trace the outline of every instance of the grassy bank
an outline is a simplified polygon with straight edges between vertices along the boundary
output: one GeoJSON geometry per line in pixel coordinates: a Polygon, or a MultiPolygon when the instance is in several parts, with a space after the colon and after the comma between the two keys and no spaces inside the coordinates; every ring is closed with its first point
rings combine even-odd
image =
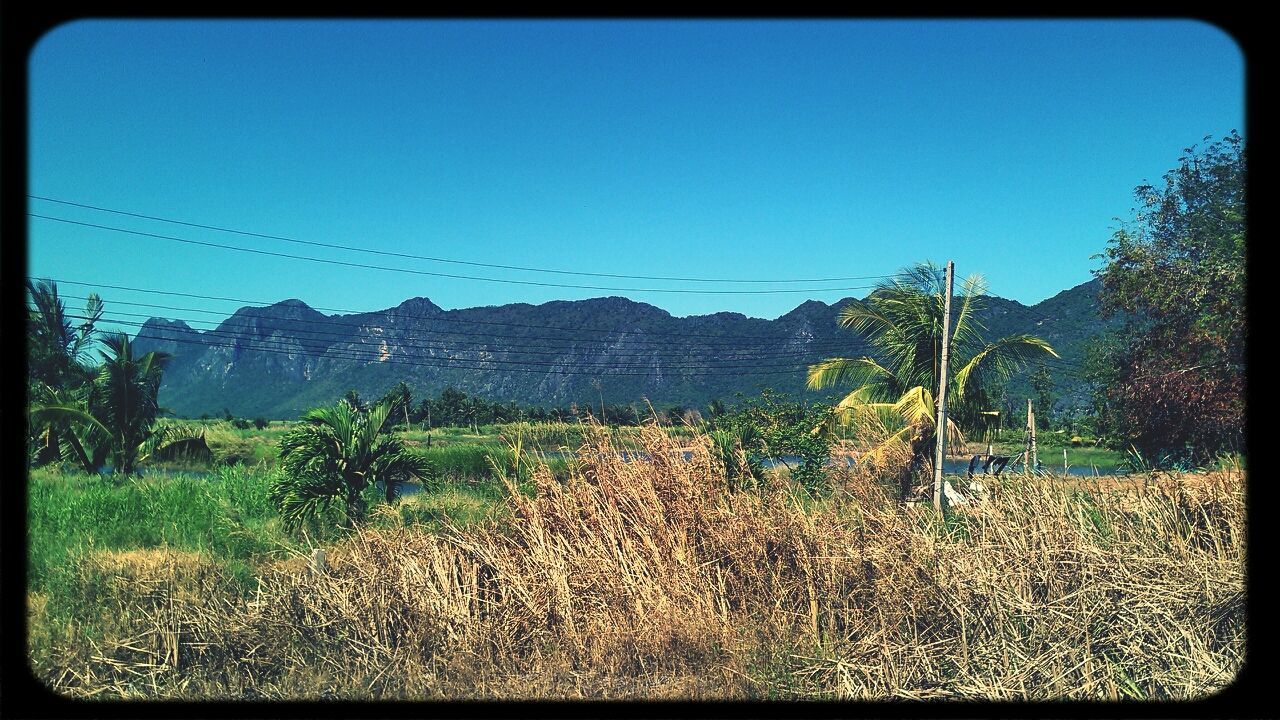
{"type": "Polygon", "coordinates": [[[665,697],[724,698],[1194,698],[1226,685],[1240,666],[1243,650],[1243,475],[1155,477],[1139,494],[1011,476],[995,486],[993,499],[940,522],[928,508],[901,506],[872,477],[836,470],[833,492],[814,500],[776,482],[759,493],[731,492],[718,461],[701,441],[688,461],[680,450],[687,443],[654,429],[637,437],[647,456],[625,463],[605,437],[591,439],[563,480],[539,468],[523,493],[493,484],[455,485],[378,510],[362,532],[327,538],[328,570],[313,574],[300,557],[308,541],[284,536],[260,502],[266,475],[250,473],[201,493],[181,478],[99,489],[91,481],[37,473],[32,479],[31,654],[38,675],[58,691],[76,696],[216,698],[665,697]]]}

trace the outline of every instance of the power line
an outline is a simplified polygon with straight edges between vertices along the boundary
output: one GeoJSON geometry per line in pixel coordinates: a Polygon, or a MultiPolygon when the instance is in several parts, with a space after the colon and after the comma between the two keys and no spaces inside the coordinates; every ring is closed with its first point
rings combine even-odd
{"type": "Polygon", "coordinates": [[[887,275],[875,275],[801,279],[739,279],[634,275],[551,269],[478,262],[394,252],[330,243],[318,242],[173,219],[29,194],[28,198],[119,215],[258,238],[278,240],[297,244],[385,256],[500,269],[579,276],[668,281],[724,283],[765,283],[838,282],[901,277],[902,273],[887,275]]]}
{"type": "MultiPolygon", "coordinates": [[[[165,332],[173,333],[192,334],[197,337],[206,337],[213,336],[235,342],[240,350],[253,350],[253,347],[245,347],[254,343],[262,343],[280,345],[294,341],[309,355],[321,357],[333,352],[367,352],[350,347],[334,347],[338,342],[329,343],[323,350],[307,350],[305,343],[308,338],[247,338],[233,332],[212,330],[198,333],[194,329],[184,330],[169,328],[165,332]]],[[[684,369],[688,368],[706,370],[728,370],[758,368],[796,368],[810,364],[806,359],[778,365],[759,364],[741,365],[708,365],[704,363],[684,364],[677,363],[663,364],[662,368],[684,369]]],[[[476,359],[469,357],[458,357],[458,360],[472,361],[472,363],[496,363],[500,365],[522,365],[556,367],[565,363],[546,363],[536,360],[500,360],[483,357],[476,359]]],[[[102,322],[140,328],[146,324],[112,318],[102,318],[102,322]]],[[[622,364],[609,361],[608,365],[612,368],[652,368],[653,364],[622,364]]],[[[362,342],[355,345],[375,346],[370,348],[371,354],[380,355],[381,351],[376,347],[381,343],[368,343],[362,342]]],[[[454,350],[442,347],[425,349],[449,352],[484,352],[479,350],[454,350]]],[[[147,336],[154,340],[171,340],[160,336],[147,336]]],[[[750,357],[740,357],[729,361],[747,361],[750,357]]],[[[443,357],[439,360],[454,360],[449,357],[443,357]]],[[[68,315],[77,318],[84,318],[80,315],[68,315]]]]}
{"type": "MultiPolygon", "coordinates": [[[[322,350],[306,349],[303,338],[297,342],[302,349],[270,348],[261,345],[283,344],[286,340],[248,338],[229,332],[217,330],[204,331],[168,329],[169,333],[190,333],[201,338],[213,335],[230,343],[214,343],[203,340],[187,340],[148,334],[142,329],[134,339],[147,339],[159,342],[174,342],[235,349],[252,352],[268,352],[291,355],[305,354],[318,359],[342,359],[381,363],[391,361],[382,359],[380,349],[371,348],[367,351],[350,348],[334,348],[335,341],[322,350]]],[[[667,370],[698,374],[728,370],[747,370],[736,374],[790,374],[800,372],[823,358],[804,359],[799,357],[795,362],[779,364],[720,365],[692,364],[630,364],[610,362],[603,368],[643,369],[659,372],[667,370]]],[[[432,358],[441,360],[445,365],[415,361],[398,361],[394,363],[430,367],[493,371],[509,369],[457,364],[463,362],[524,366],[542,368],[555,368],[565,363],[477,358],[432,358]]],[[[146,324],[103,317],[104,322],[141,328],[146,324]]],[[[726,363],[758,359],[782,359],[787,356],[725,358],[726,363]]],[[[514,350],[497,350],[506,354],[559,354],[514,350]]],[[[458,350],[447,348],[418,348],[422,349],[477,353],[481,350],[458,350]]],[[[651,373],[606,373],[611,375],[634,376],[647,376],[651,373]]],[[[650,355],[622,355],[631,359],[644,359],[650,355]]],[[[566,372],[562,374],[597,375],[591,372],[566,372]]],[[[1088,380],[1073,373],[1061,373],[1082,380],[1088,380]]],[[[85,315],[67,315],[76,319],[89,319],[85,315]]],[[[402,347],[415,347],[401,343],[397,344],[402,347]]],[[[529,372],[539,372],[530,368],[529,372]]]]}
{"type": "MultiPolygon", "coordinates": [[[[642,333],[648,336],[671,337],[702,337],[714,340],[760,340],[774,343],[784,339],[779,336],[735,336],[728,334],[646,331],[631,331],[615,328],[569,327],[562,325],[543,325],[528,323],[505,323],[494,320],[469,320],[461,318],[444,318],[438,315],[411,315],[385,310],[350,310],[308,305],[313,310],[324,310],[351,315],[379,315],[389,318],[417,320],[417,322],[460,323],[482,325],[499,325],[503,327],[545,329],[549,331],[610,333],[642,333]]],[[[187,292],[173,292],[121,286],[110,284],[79,282],[53,278],[46,278],[56,282],[86,287],[101,287],[132,292],[144,292],[153,295],[169,295],[204,300],[243,302],[260,307],[269,307],[280,303],[257,300],[244,300],[228,297],[197,295],[187,292]]],[[[566,340],[566,338],[549,338],[542,336],[501,336],[495,333],[495,337],[533,338],[537,340],[566,340]]],[[[175,310],[192,310],[198,313],[217,314],[215,310],[198,310],[187,307],[169,307],[175,310]]],[[[128,302],[132,305],[166,307],[162,305],[148,305],[141,302],[128,302]]],[[[461,310],[443,310],[442,313],[460,313],[461,310]]],[[[114,301],[124,305],[126,301],[114,301]]],[[[434,331],[445,333],[450,331],[434,331]]]]}
{"type": "MultiPolygon", "coordinates": [[[[618,377],[649,377],[657,373],[673,370],[672,375],[695,375],[721,372],[726,369],[740,369],[734,366],[690,366],[684,367],[662,366],[624,366],[637,368],[644,367],[650,372],[638,373],[625,373],[609,372],[615,365],[608,365],[600,368],[601,372],[592,372],[557,369],[560,363],[515,362],[495,360],[464,360],[464,362],[475,362],[495,364],[512,364],[520,366],[547,366],[534,369],[530,367],[497,368],[480,365],[463,365],[447,360],[442,364],[419,361],[399,360],[392,358],[381,359],[379,351],[375,350],[368,352],[340,350],[329,350],[322,354],[313,354],[292,349],[262,347],[248,348],[235,343],[216,343],[203,340],[187,340],[139,334],[134,339],[145,339],[161,342],[174,342],[186,344],[297,356],[301,354],[311,355],[317,360],[349,360],[364,361],[370,364],[388,364],[449,369],[478,370],[493,372],[521,372],[618,377]]],[[[762,370],[760,365],[742,366],[737,375],[792,375],[798,373],[798,369],[774,369],[782,366],[768,366],[762,370]]],[[[140,323],[117,321],[121,325],[140,326],[140,323]]],[[[88,319],[84,316],[67,315],[72,318],[88,319]]]]}
{"type": "Polygon", "coordinates": [[[758,290],[706,290],[616,287],[551,283],[526,280],[503,279],[435,272],[415,269],[374,265],[248,248],[145,232],[49,216],[28,212],[30,217],[121,233],[166,240],[187,244],[236,251],[245,253],[340,266],[426,276],[545,287],[595,290],[611,292],[636,292],[659,293],[757,295],[771,294],[839,292],[853,290],[872,289],[876,286],[856,286],[829,288],[780,289],[758,290]]]}
{"type": "MultiPolygon", "coordinates": [[[[251,331],[266,331],[319,336],[319,339],[300,338],[319,343],[337,344],[358,340],[362,337],[377,340],[394,340],[399,347],[429,350],[454,350],[460,346],[485,348],[482,350],[459,350],[469,352],[493,352],[523,354],[558,355],[584,350],[594,351],[614,357],[687,357],[690,351],[673,351],[669,353],[658,351],[644,352],[643,348],[635,347],[629,352],[610,351],[613,348],[575,347],[581,343],[608,342],[599,340],[564,338],[554,340],[572,344],[557,350],[546,351],[553,346],[541,345],[530,346],[540,350],[499,347],[488,350],[504,343],[493,341],[458,341],[430,340],[419,334],[402,332],[387,337],[317,330],[302,329],[294,326],[324,326],[320,321],[286,320],[292,325],[272,325],[261,322],[236,323],[229,320],[219,324],[211,320],[195,320],[187,318],[175,318],[185,323],[199,323],[216,326],[212,328],[189,328],[193,331],[210,332],[215,330],[239,337],[244,335],[232,333],[228,328],[240,328],[251,331]],[[423,344],[411,342],[419,339],[423,344]]],[[[770,359],[794,357],[802,353],[828,353],[833,343],[812,343],[804,349],[793,352],[761,353],[748,348],[737,349],[729,348],[726,352],[744,356],[723,359],[736,360],[770,359]]],[[[442,331],[448,334],[460,334],[473,337],[497,337],[524,340],[521,336],[490,335],[452,331],[442,331]]],[[[154,318],[154,315],[114,311],[113,316],[154,318]]],[[[719,346],[704,346],[706,350],[721,351],[727,350],[719,346]]],[[[120,301],[111,301],[118,304],[133,304],[120,301]]],[[[261,338],[244,338],[257,341],[261,338]]],[[[108,318],[105,322],[116,322],[108,318]]],[[[368,327],[353,325],[349,327],[368,327]]],[[[671,343],[662,343],[661,347],[671,343]]]]}

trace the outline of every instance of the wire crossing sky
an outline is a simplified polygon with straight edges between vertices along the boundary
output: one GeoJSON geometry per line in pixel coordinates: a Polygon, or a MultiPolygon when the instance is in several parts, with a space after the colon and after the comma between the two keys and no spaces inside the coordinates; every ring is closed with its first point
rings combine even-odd
{"type": "MultiPolygon", "coordinates": [[[[866,296],[865,286],[914,262],[955,260],[958,274],[984,273],[992,293],[1031,304],[1088,280],[1111,233],[1133,205],[1133,188],[1174,168],[1184,148],[1244,127],[1244,60],[1229,35],[1196,21],[255,21],[185,21],[78,21],[50,31],[30,55],[30,213],[61,221],[30,217],[30,275],[219,296],[303,300],[316,307],[389,308],[421,295],[446,309],[623,295],[683,316],[728,311],[775,319],[804,301],[866,296]]],[[[148,303],[147,295],[112,292],[117,299],[148,303]]]]}

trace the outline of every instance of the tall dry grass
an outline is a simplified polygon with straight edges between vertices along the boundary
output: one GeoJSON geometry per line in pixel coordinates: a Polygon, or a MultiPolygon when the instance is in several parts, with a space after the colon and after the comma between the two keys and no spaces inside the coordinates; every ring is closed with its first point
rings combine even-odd
{"type": "Polygon", "coordinates": [[[1227,472],[1207,481],[1168,477],[1135,494],[1010,478],[983,504],[963,507],[944,522],[925,507],[904,507],[872,477],[835,469],[831,497],[804,503],[787,491],[733,492],[705,437],[687,461],[671,436],[656,427],[639,434],[644,457],[622,461],[606,428],[589,434],[567,482],[535,469],[536,493],[510,492],[507,518],[433,533],[417,526],[361,532],[330,548],[327,570],[313,573],[301,559],[263,570],[259,589],[246,599],[226,590],[226,579],[198,557],[129,563],[99,554],[81,559],[82,582],[111,621],[88,641],[70,630],[45,637],[33,665],[52,687],[72,695],[205,698],[674,697],[709,698],[796,697],[863,698],[1198,698],[1230,683],[1244,656],[1244,476],[1227,472]]]}

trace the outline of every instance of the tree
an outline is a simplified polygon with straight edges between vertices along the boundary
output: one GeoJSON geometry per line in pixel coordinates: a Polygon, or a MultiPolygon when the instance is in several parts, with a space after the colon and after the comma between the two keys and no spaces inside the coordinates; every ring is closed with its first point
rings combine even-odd
{"type": "MultiPolygon", "coordinates": [[[[851,382],[856,388],[835,405],[829,426],[850,423],[868,412],[901,426],[885,442],[885,447],[906,443],[911,461],[899,477],[905,497],[911,480],[933,457],[942,336],[946,285],[943,269],[928,263],[904,269],[902,278],[881,282],[866,300],[849,302],[839,313],[837,324],[866,338],[874,350],[873,356],[828,359],[808,367],[807,384],[813,390],[851,382]]],[[[1057,355],[1046,341],[1026,334],[1011,335],[989,343],[982,338],[985,329],[977,316],[987,290],[983,278],[975,273],[962,283],[952,327],[949,387],[949,432],[958,433],[960,423],[979,417],[988,401],[989,389],[1035,359],[1057,355]]]]}
{"type": "Polygon", "coordinates": [[[352,407],[355,411],[364,411],[366,408],[357,390],[351,387],[343,396],[343,401],[352,407]]]}
{"type": "Polygon", "coordinates": [[[387,391],[379,402],[388,403],[391,407],[390,415],[393,422],[396,415],[402,415],[404,420],[406,432],[409,428],[410,418],[409,413],[412,406],[412,389],[403,380],[387,391]]]}
{"type": "Polygon", "coordinates": [[[824,468],[829,456],[832,439],[828,434],[811,432],[815,425],[822,423],[830,410],[819,403],[808,404],[790,400],[765,388],[758,398],[747,399],[739,408],[716,417],[712,429],[712,439],[725,462],[731,480],[739,480],[747,475],[758,476],[764,458],[775,459],[788,468],[792,478],[811,491],[818,490],[825,479],[824,468]],[[735,458],[745,462],[745,466],[740,463],[735,471],[735,458]]]}
{"type": "Polygon", "coordinates": [[[81,324],[74,326],[58,293],[56,283],[47,279],[35,282],[27,280],[27,289],[32,306],[28,315],[28,375],[30,383],[46,385],[57,390],[65,390],[88,383],[92,377],[92,369],[83,359],[94,338],[96,324],[103,312],[103,303],[96,293],[89,294],[81,324]]]}
{"type": "Polygon", "coordinates": [[[131,474],[139,462],[158,454],[170,455],[184,452],[209,457],[209,450],[202,433],[172,426],[155,426],[161,410],[157,398],[163,370],[170,357],[167,353],[151,352],[135,358],[128,335],[120,333],[105,337],[102,342],[106,349],[100,352],[102,362],[92,383],[83,389],[51,393],[51,402],[32,405],[30,415],[34,425],[61,429],[76,459],[87,472],[96,472],[109,459],[115,474],[131,474]]]}
{"type": "MultiPolygon", "coordinates": [[[[28,407],[65,404],[74,396],[82,395],[92,381],[94,370],[84,357],[94,338],[96,324],[104,309],[97,293],[90,293],[80,326],[74,326],[58,293],[56,283],[46,280],[35,282],[28,280],[26,285],[31,305],[27,325],[28,367],[28,407]]],[[[28,437],[29,458],[36,465],[62,458],[65,451],[64,441],[75,441],[67,438],[68,426],[65,420],[30,425],[28,437]]]]}
{"type": "Polygon", "coordinates": [[[303,415],[301,425],[283,436],[280,443],[282,475],[270,492],[271,501],[278,507],[287,526],[292,528],[328,509],[335,502],[341,502],[345,512],[345,525],[350,528],[364,519],[366,507],[362,494],[366,488],[383,482],[387,502],[393,502],[400,485],[411,477],[428,478],[435,476],[430,463],[423,457],[409,452],[398,437],[380,432],[392,408],[384,402],[363,412],[344,400],[331,407],[316,408],[303,415]]]}
{"type": "Polygon", "coordinates": [[[1123,316],[1123,332],[1100,345],[1105,358],[1095,366],[1103,424],[1111,436],[1149,456],[1201,462],[1226,449],[1243,449],[1245,381],[1244,357],[1247,334],[1244,261],[1246,152],[1243,140],[1235,131],[1202,149],[1186,148],[1177,168],[1166,174],[1162,186],[1143,184],[1134,189],[1138,206],[1130,220],[1114,233],[1101,257],[1106,264],[1094,273],[1102,280],[1101,309],[1104,317],[1123,316]]]}
{"type": "Polygon", "coordinates": [[[1040,428],[1045,429],[1049,428],[1053,405],[1053,395],[1054,383],[1050,372],[1047,366],[1042,365],[1029,377],[1033,392],[1032,400],[1035,408],[1037,424],[1040,428]]]}

